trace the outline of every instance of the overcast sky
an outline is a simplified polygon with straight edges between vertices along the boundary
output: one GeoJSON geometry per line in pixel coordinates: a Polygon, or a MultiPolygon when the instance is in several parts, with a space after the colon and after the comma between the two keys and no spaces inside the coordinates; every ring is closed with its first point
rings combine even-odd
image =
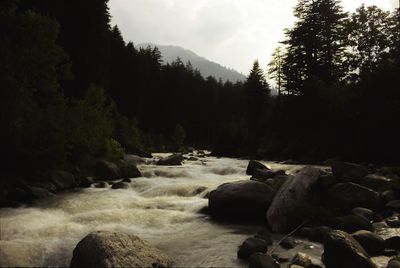
{"type": "MultiPolygon", "coordinates": [[[[132,41],[136,44],[146,42],[167,45],[177,45],[191,50],[199,55],[221,64],[235,69],[247,75],[255,59],[259,60],[261,65],[265,68],[273,50],[283,38],[283,29],[293,25],[294,19],[292,11],[298,0],[110,0],[109,6],[113,25],[118,25],[126,41],[132,41]]],[[[394,10],[398,5],[398,0],[342,0],[345,10],[352,11],[363,3],[367,5],[377,5],[386,10],[394,10]]]]}

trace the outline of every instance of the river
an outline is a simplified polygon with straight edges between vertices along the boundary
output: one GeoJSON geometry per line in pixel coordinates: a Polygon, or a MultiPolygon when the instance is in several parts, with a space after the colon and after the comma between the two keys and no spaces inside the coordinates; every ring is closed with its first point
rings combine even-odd
{"type": "MultiPolygon", "coordinates": [[[[237,247],[248,237],[264,227],[234,224],[225,224],[213,222],[209,217],[198,212],[209,203],[204,197],[208,191],[215,189],[219,184],[250,178],[244,173],[249,161],[237,159],[207,157],[194,161],[186,161],[183,166],[172,167],[151,165],[138,165],[144,177],[132,179],[129,189],[114,190],[110,188],[87,188],[77,189],[59,194],[55,197],[39,201],[33,206],[0,209],[1,226],[0,257],[0,266],[68,266],[75,246],[87,234],[95,230],[106,230],[133,234],[148,241],[172,257],[177,266],[207,267],[211,266],[236,267],[247,267],[247,263],[236,258],[237,247]],[[205,191],[198,193],[202,187],[207,187],[205,191]]],[[[308,241],[301,251],[311,255],[315,262],[320,263],[321,246],[308,241]]],[[[292,173],[302,167],[297,165],[283,165],[266,162],[273,168],[280,168],[292,173]]],[[[155,156],[162,157],[163,153],[155,156]]]]}

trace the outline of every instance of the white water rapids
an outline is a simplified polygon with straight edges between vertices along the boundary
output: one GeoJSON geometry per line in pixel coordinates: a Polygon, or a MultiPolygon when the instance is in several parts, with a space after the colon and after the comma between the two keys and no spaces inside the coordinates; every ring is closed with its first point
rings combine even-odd
{"type": "MultiPolygon", "coordinates": [[[[247,267],[247,263],[239,260],[236,255],[238,246],[248,237],[261,228],[254,226],[221,224],[211,221],[208,216],[197,212],[209,202],[203,195],[223,183],[250,178],[244,173],[249,161],[234,159],[208,157],[193,161],[186,161],[183,166],[172,167],[149,165],[139,165],[144,177],[132,179],[129,189],[114,190],[109,187],[101,189],[93,188],[78,189],[60,194],[52,198],[38,201],[36,205],[17,208],[0,208],[0,266],[69,266],[73,250],[77,243],[90,232],[96,230],[107,230],[134,234],[156,246],[173,258],[177,266],[208,267],[247,267]],[[198,193],[199,187],[207,187],[205,191],[198,193]]],[[[273,168],[280,168],[293,172],[302,166],[267,163],[273,168]]],[[[320,249],[316,250],[305,247],[303,251],[311,256],[315,262],[319,263],[320,249]]]]}

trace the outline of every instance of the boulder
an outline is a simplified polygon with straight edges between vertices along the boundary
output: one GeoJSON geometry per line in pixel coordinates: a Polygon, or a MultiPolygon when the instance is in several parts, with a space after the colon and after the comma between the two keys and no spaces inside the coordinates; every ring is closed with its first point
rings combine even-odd
{"type": "Polygon", "coordinates": [[[273,240],[270,233],[269,232],[265,230],[262,230],[258,232],[253,236],[255,237],[263,240],[266,241],[268,245],[273,245],[273,240]]]}
{"type": "Polygon", "coordinates": [[[388,226],[394,228],[400,228],[400,220],[398,216],[395,216],[388,218],[385,220],[388,226]]]}
{"type": "Polygon", "coordinates": [[[140,171],[135,164],[133,164],[125,163],[125,164],[121,166],[120,171],[121,169],[121,177],[124,178],[133,178],[142,177],[142,175],[140,171]]]}
{"type": "Polygon", "coordinates": [[[30,186],[29,187],[30,191],[33,197],[33,198],[38,199],[52,197],[56,195],[52,193],[46,189],[40,187],[30,186]]]}
{"type": "Polygon", "coordinates": [[[391,259],[388,263],[388,264],[386,268],[400,268],[400,260],[396,259],[391,259]]]}
{"type": "Polygon", "coordinates": [[[157,165],[164,165],[171,166],[178,165],[182,165],[183,159],[183,158],[182,154],[173,154],[169,156],[158,160],[157,165]]]}
{"type": "Polygon", "coordinates": [[[324,244],[323,262],[327,268],[376,268],[375,264],[371,261],[368,254],[358,242],[351,236],[347,233],[339,230],[335,230],[330,232],[324,244]]]}
{"type": "Polygon", "coordinates": [[[373,174],[369,174],[362,179],[360,184],[363,186],[367,187],[374,190],[378,192],[382,192],[388,190],[390,190],[393,186],[392,181],[386,177],[379,175],[373,174]]]}
{"type": "Polygon", "coordinates": [[[280,263],[288,262],[290,260],[289,255],[282,253],[274,253],[273,252],[272,257],[280,263]]]}
{"type": "Polygon", "coordinates": [[[327,201],[328,205],[334,208],[339,208],[345,211],[350,211],[356,207],[364,207],[369,209],[376,210],[380,205],[380,199],[378,193],[368,188],[352,182],[345,183],[340,183],[335,185],[328,190],[327,197],[327,201]]]}
{"type": "Polygon", "coordinates": [[[142,164],[146,164],[146,159],[143,158],[137,155],[131,154],[125,154],[123,159],[127,164],[137,166],[135,165],[142,164]]]}
{"type": "Polygon", "coordinates": [[[276,194],[267,212],[267,220],[273,232],[286,232],[290,226],[291,217],[290,216],[294,210],[308,199],[312,191],[312,189],[320,175],[320,170],[312,167],[305,167],[298,173],[294,177],[290,177],[280,188],[276,194]]]}
{"type": "Polygon", "coordinates": [[[111,188],[114,189],[125,189],[129,188],[129,184],[125,182],[119,181],[121,182],[114,183],[111,188]]]}
{"type": "Polygon", "coordinates": [[[376,256],[382,253],[382,252],[385,248],[385,241],[383,238],[376,234],[366,230],[361,230],[352,234],[351,236],[360,243],[360,244],[365,250],[369,255],[376,256]]]}
{"type": "Polygon", "coordinates": [[[99,182],[94,183],[94,187],[97,188],[106,188],[108,185],[108,183],[103,181],[99,181],[99,182]]]}
{"type": "Polygon", "coordinates": [[[357,232],[355,231],[362,230],[374,230],[373,226],[372,225],[368,220],[363,217],[356,215],[349,215],[342,217],[338,218],[339,225],[338,223],[337,229],[350,233],[357,232]]]}
{"type": "Polygon", "coordinates": [[[358,207],[352,209],[352,214],[358,216],[362,217],[371,222],[377,219],[377,215],[371,210],[366,208],[358,207]]]}
{"type": "Polygon", "coordinates": [[[381,222],[376,222],[372,224],[373,228],[376,229],[384,229],[389,228],[389,227],[385,221],[379,221],[381,222]]]}
{"type": "Polygon", "coordinates": [[[257,169],[264,170],[270,170],[270,168],[269,168],[263,164],[259,162],[254,160],[250,160],[246,170],[246,174],[249,175],[254,175],[254,171],[257,169]]]}
{"type": "Polygon", "coordinates": [[[96,231],[98,232],[93,232],[88,235],[78,243],[73,252],[73,256],[69,267],[170,267],[173,263],[172,259],[145,241],[134,235],[130,235],[126,234],[103,231],[96,231]]]}
{"type": "Polygon", "coordinates": [[[331,167],[332,169],[333,176],[343,181],[357,181],[365,177],[368,173],[368,169],[362,165],[351,163],[338,161],[333,163],[331,167]]]}
{"type": "Polygon", "coordinates": [[[91,177],[86,177],[82,179],[81,179],[80,183],[80,187],[89,188],[94,182],[93,178],[91,177]]]}
{"type": "Polygon", "coordinates": [[[268,243],[264,240],[255,237],[251,237],[247,239],[239,246],[239,249],[237,255],[239,259],[246,259],[250,258],[251,255],[258,252],[262,253],[266,253],[268,249],[268,243]]]}
{"type": "Polygon", "coordinates": [[[385,240],[385,246],[386,248],[395,250],[400,251],[400,236],[393,236],[395,237],[391,237],[385,240]]]}
{"type": "Polygon", "coordinates": [[[55,186],[57,190],[58,191],[59,191],[71,188],[75,186],[75,176],[72,174],[68,172],[59,170],[55,170],[50,172],[50,180],[55,186]]]}
{"type": "Polygon", "coordinates": [[[248,219],[262,219],[264,216],[272,200],[275,193],[271,187],[263,183],[249,180],[246,180],[223,184],[209,194],[209,207],[211,215],[216,218],[227,218],[239,220],[248,219]]]}
{"type": "Polygon", "coordinates": [[[320,243],[324,243],[327,239],[329,234],[332,230],[332,229],[326,226],[320,226],[318,227],[310,228],[308,231],[308,237],[310,241],[318,242],[320,243]]]}
{"type": "Polygon", "coordinates": [[[98,179],[111,180],[121,178],[121,171],[117,165],[108,161],[104,160],[100,160],[96,162],[95,167],[95,173],[98,179]]]}
{"type": "Polygon", "coordinates": [[[251,255],[249,262],[249,268],[280,268],[280,266],[279,264],[274,258],[267,254],[259,253],[259,252],[251,255]]]}
{"type": "Polygon", "coordinates": [[[388,201],[390,202],[386,203],[385,207],[391,210],[397,211],[400,212],[400,200],[391,200],[393,201],[388,201]]]}

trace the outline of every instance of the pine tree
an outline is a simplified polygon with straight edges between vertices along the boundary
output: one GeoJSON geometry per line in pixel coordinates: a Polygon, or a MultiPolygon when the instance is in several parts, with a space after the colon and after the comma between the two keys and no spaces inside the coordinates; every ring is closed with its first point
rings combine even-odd
{"type": "Polygon", "coordinates": [[[278,88],[278,96],[282,95],[281,94],[283,78],[283,66],[284,60],[283,49],[279,46],[274,50],[270,63],[267,65],[269,66],[268,73],[272,79],[273,79],[277,82],[278,88]]]}

